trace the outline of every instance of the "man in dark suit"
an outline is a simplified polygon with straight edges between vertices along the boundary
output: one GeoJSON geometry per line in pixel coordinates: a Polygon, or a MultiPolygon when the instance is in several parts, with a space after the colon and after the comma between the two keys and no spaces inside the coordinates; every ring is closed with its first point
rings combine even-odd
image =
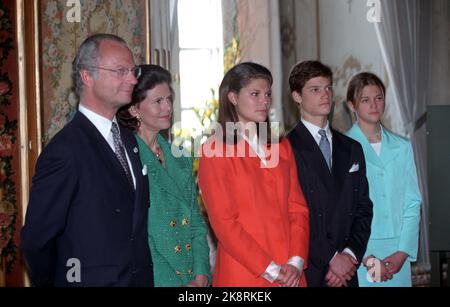
{"type": "Polygon", "coordinates": [[[124,41],[115,35],[98,34],[87,38],[80,47],[73,63],[73,76],[76,90],[80,100],[79,110],[74,117],[50,142],[38,159],[24,225],[21,235],[21,246],[28,267],[32,285],[39,286],[153,286],[153,279],[151,256],[147,241],[147,215],[149,204],[147,175],[140,162],[137,143],[131,131],[117,125],[115,114],[119,107],[129,103],[140,71],[135,65],[132,54],[124,41]]]}
{"type": "Polygon", "coordinates": [[[300,107],[302,119],[288,135],[297,161],[298,178],[310,210],[310,243],[308,268],[305,272],[309,286],[358,286],[356,271],[363,257],[369,239],[372,216],[372,203],[369,198],[365,164],[362,148],[359,143],[332,129],[327,119],[332,107],[332,72],[328,67],[317,61],[305,61],[294,66],[289,78],[292,97],[300,107]]]}

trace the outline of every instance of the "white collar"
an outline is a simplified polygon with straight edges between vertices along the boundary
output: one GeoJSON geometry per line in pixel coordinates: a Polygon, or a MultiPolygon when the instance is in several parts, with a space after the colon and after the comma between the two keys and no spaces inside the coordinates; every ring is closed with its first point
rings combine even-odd
{"type": "Polygon", "coordinates": [[[117,120],[115,116],[112,121],[90,110],[84,106],[80,103],[79,106],[79,111],[89,119],[99,131],[107,141],[111,132],[112,122],[115,122],[117,125],[117,120]]]}
{"type": "Polygon", "coordinates": [[[320,130],[325,130],[326,132],[327,137],[331,144],[332,136],[332,135],[329,123],[327,120],[326,126],[323,128],[322,128],[311,123],[302,118],[301,120],[312,136],[313,136],[317,143],[319,143],[321,137],[319,133],[320,130]]]}
{"type": "Polygon", "coordinates": [[[266,155],[264,150],[260,143],[258,141],[258,137],[255,133],[251,140],[244,134],[241,134],[242,137],[249,145],[258,156],[264,165],[267,165],[266,159],[266,155]]]}

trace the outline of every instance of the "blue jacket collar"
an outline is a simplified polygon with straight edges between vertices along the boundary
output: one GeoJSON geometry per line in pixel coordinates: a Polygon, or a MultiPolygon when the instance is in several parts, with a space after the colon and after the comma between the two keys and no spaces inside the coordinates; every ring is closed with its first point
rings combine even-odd
{"type": "Polygon", "coordinates": [[[390,163],[398,154],[399,145],[397,141],[393,138],[388,130],[381,125],[381,152],[379,157],[370,144],[368,140],[357,123],[356,122],[348,132],[348,135],[358,141],[362,145],[364,152],[366,160],[367,161],[377,166],[382,168],[386,165],[390,163]]]}

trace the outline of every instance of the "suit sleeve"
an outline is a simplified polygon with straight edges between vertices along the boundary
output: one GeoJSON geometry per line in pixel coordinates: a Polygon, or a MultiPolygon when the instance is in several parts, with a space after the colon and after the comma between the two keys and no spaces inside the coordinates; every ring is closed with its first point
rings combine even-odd
{"type": "Polygon", "coordinates": [[[399,250],[408,254],[408,261],[416,261],[418,246],[419,227],[420,219],[420,211],[422,199],[418,184],[417,174],[412,147],[410,143],[408,143],[408,148],[406,158],[407,167],[405,175],[406,181],[406,187],[405,202],[403,205],[403,222],[400,235],[399,250]]]}
{"type": "MultiPolygon", "coordinates": [[[[208,228],[202,215],[199,206],[197,198],[197,186],[193,177],[191,180],[191,225],[193,241],[194,263],[194,271],[195,275],[207,275],[209,284],[212,282],[211,275],[209,257],[209,247],[207,241],[208,228]]],[[[192,160],[189,160],[191,168],[192,170],[192,160]]]]}
{"type": "Polygon", "coordinates": [[[357,191],[356,207],[355,214],[351,228],[348,246],[355,255],[360,263],[361,263],[366,250],[371,231],[371,225],[373,214],[373,204],[369,197],[369,189],[366,174],[366,168],[365,159],[362,148],[360,144],[354,144],[355,156],[360,166],[360,179],[359,188],[357,191]]]}
{"type": "Polygon", "coordinates": [[[39,158],[36,165],[36,171],[33,181],[24,226],[21,233],[21,246],[28,268],[32,285],[39,286],[52,286],[54,282],[54,278],[56,262],[56,242],[60,233],[64,230],[68,210],[77,187],[77,181],[76,168],[72,160],[72,156],[69,150],[65,150],[62,146],[54,146],[50,145],[42,154],[39,158]]]}
{"type": "Polygon", "coordinates": [[[199,171],[199,183],[205,205],[207,209],[209,219],[220,246],[230,255],[256,277],[264,273],[269,264],[273,260],[265,251],[243,227],[238,220],[240,202],[239,198],[233,191],[233,186],[240,183],[237,178],[230,178],[230,170],[234,166],[227,163],[232,159],[215,157],[209,158],[204,155],[200,158],[199,171]]]}
{"type": "Polygon", "coordinates": [[[290,179],[290,190],[288,199],[290,223],[290,257],[296,256],[300,256],[304,261],[303,269],[306,269],[308,256],[309,244],[309,210],[300,185],[298,180],[296,162],[292,151],[289,144],[290,179]]]}

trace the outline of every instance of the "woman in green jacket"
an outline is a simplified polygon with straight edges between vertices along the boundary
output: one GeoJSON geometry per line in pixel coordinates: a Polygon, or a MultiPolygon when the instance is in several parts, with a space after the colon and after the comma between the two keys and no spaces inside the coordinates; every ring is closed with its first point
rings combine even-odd
{"type": "Polygon", "coordinates": [[[209,256],[209,248],[207,242],[208,228],[201,214],[196,195],[196,185],[193,175],[192,160],[190,156],[185,154],[177,147],[173,148],[159,132],[170,128],[171,124],[173,93],[171,86],[171,76],[168,71],[158,65],[141,65],[141,75],[134,89],[131,103],[119,110],[118,117],[121,123],[137,132],[135,136],[139,146],[139,153],[143,167],[143,173],[148,173],[148,177],[150,189],[150,201],[148,225],[148,240],[152,256],[155,286],[165,287],[186,286],[203,287],[211,283],[209,256]]]}

